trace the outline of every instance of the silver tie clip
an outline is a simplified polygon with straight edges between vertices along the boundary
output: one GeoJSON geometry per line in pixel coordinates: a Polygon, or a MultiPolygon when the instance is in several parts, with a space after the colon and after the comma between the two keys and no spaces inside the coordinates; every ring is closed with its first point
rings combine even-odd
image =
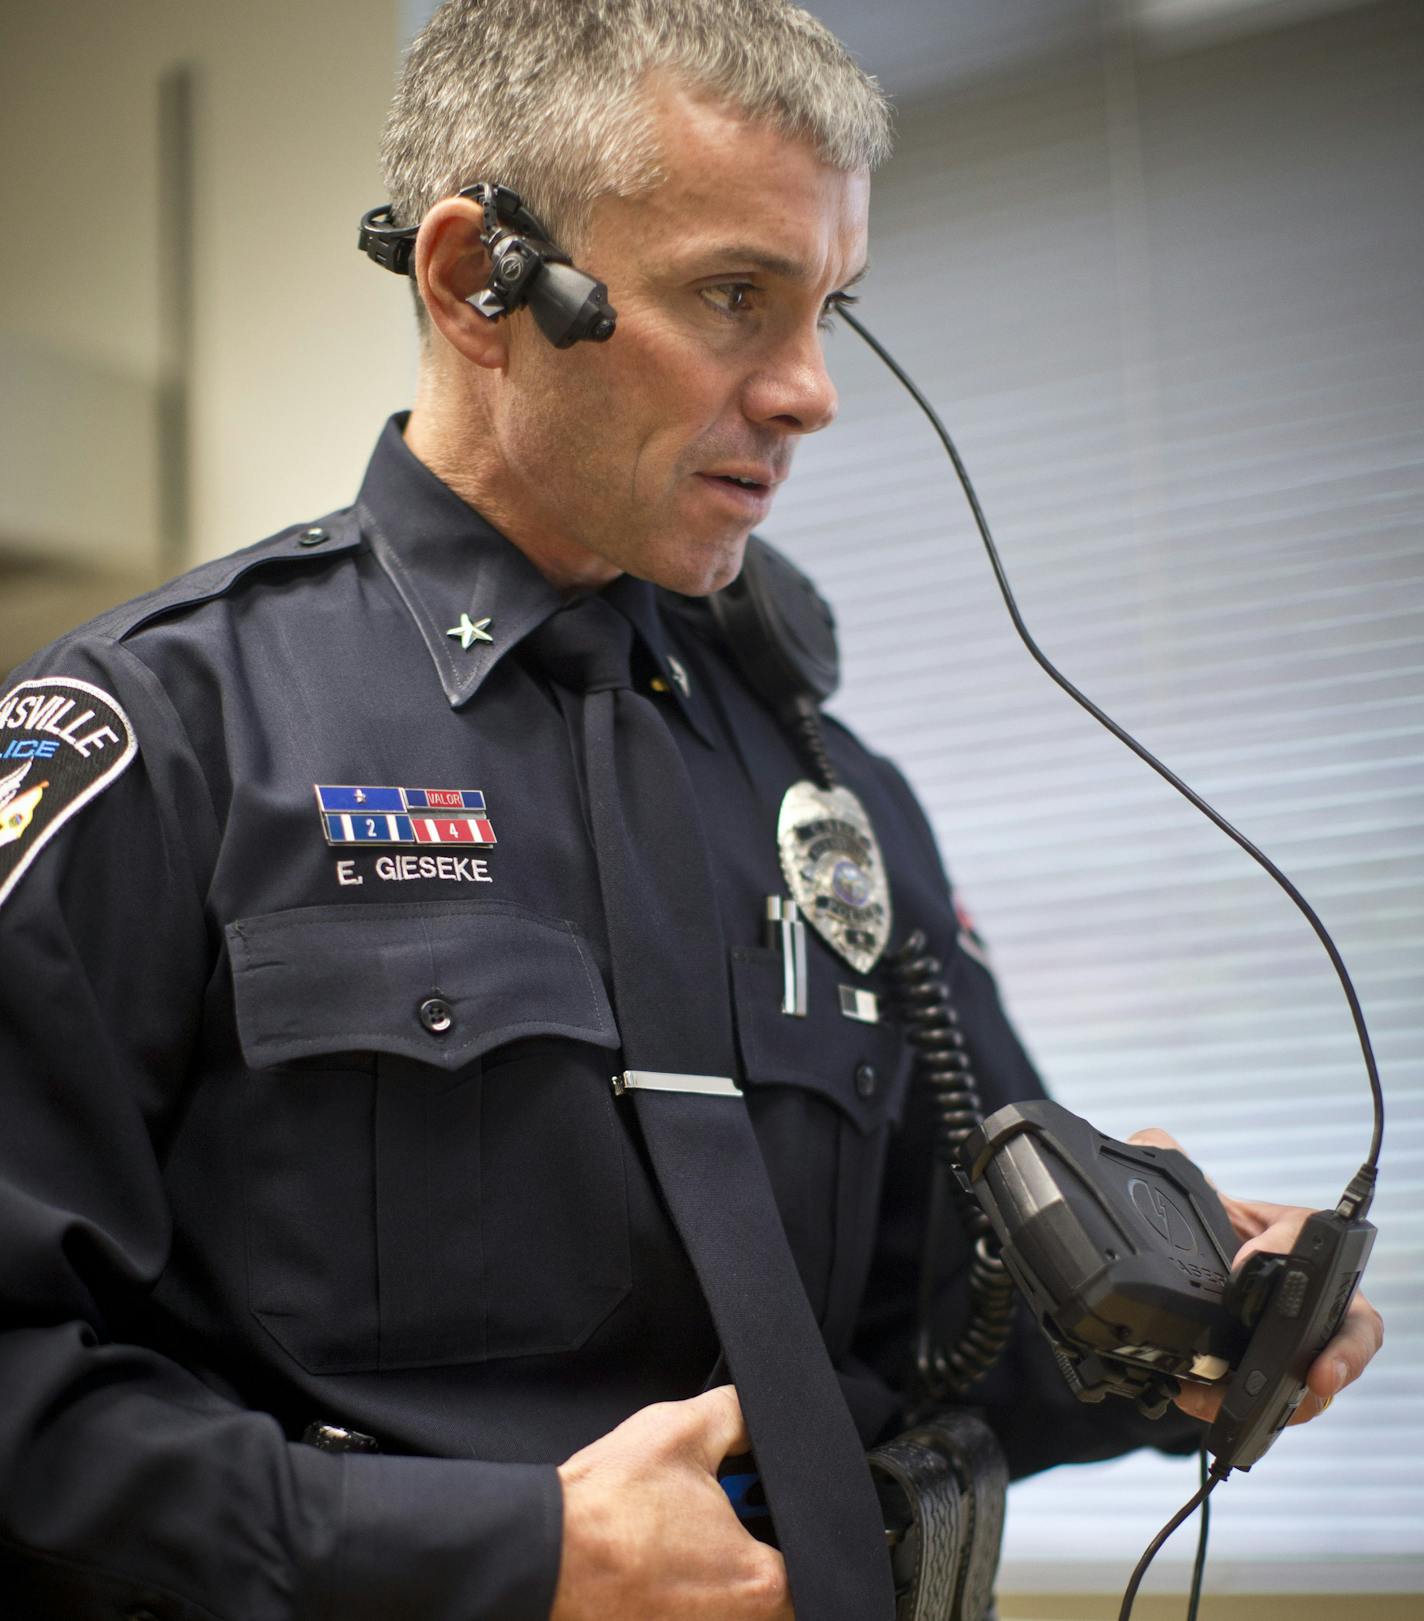
{"type": "Polygon", "coordinates": [[[630,1070],[612,1077],[612,1088],[617,1097],[632,1089],[739,1097],[744,1095],[741,1089],[729,1078],[717,1076],[663,1072],[630,1070]]]}

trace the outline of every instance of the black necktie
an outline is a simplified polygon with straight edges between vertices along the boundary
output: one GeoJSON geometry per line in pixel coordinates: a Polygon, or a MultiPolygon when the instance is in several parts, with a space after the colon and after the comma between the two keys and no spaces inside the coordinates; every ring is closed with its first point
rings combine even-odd
{"type": "Polygon", "coordinates": [[[533,638],[533,650],[549,677],[582,697],[580,742],[611,955],[614,998],[622,1040],[627,1090],[668,1209],[699,1280],[739,1395],[784,1557],[798,1621],[891,1621],[894,1600],[881,1514],[864,1455],[791,1253],[744,1099],[733,1083],[734,1055],[726,956],[696,800],[681,755],[656,705],[630,686],[631,625],[611,604],[592,596],[559,611],[533,638]]]}

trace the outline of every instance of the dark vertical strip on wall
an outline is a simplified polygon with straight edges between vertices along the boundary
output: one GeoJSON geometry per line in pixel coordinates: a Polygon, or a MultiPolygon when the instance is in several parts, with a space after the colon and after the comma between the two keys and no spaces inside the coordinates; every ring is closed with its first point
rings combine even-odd
{"type": "Polygon", "coordinates": [[[161,363],[158,391],[159,565],[164,578],[182,569],[188,558],[191,487],[191,413],[193,353],[195,68],[183,62],[168,69],[158,83],[159,143],[159,320],[161,363]]]}

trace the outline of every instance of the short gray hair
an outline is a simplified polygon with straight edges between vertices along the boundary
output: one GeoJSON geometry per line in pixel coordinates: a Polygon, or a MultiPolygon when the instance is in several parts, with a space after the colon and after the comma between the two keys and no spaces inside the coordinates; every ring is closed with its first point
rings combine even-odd
{"type": "Polygon", "coordinates": [[[738,106],[750,118],[811,142],[828,164],[846,171],[881,163],[890,150],[890,111],[882,90],[820,22],[789,0],[446,0],[410,47],[397,86],[382,148],[383,169],[396,224],[416,224],[435,202],[480,179],[516,190],[559,241],[577,246],[595,199],[606,194],[635,195],[661,178],[650,111],[638,89],[647,74],[658,70],[738,106]]]}

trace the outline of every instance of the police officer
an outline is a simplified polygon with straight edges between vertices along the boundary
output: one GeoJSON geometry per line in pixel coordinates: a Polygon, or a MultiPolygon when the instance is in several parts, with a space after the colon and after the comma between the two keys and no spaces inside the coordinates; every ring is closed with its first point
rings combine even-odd
{"type": "MultiPolygon", "coordinates": [[[[953,908],[923,815],[895,770],[831,724],[824,744],[838,785],[829,877],[810,861],[803,901],[841,917],[805,938],[799,1007],[788,1008],[785,952],[766,935],[766,901],[800,880],[778,858],[778,816],[807,762],[736,670],[700,600],[732,579],[802,436],[835,416],[819,329],[865,267],[868,170],[886,151],[885,104],[824,29],[780,0],[449,0],[411,51],[389,126],[385,157],[397,222],[419,226],[412,259],[425,343],[416,409],[385,427],[355,507],[289,530],[108,615],[31,661],[0,701],[0,880],[5,1128],[0,1137],[0,1590],[21,1617],[538,1618],[863,1616],[887,1613],[887,1577],[868,1601],[827,1599],[809,1566],[842,1557],[798,1529],[786,1558],[740,1526],[716,1470],[750,1447],[794,1484],[772,1507],[792,1521],[802,1491],[864,1530],[854,1468],[809,1469],[819,1445],[870,1445],[902,1420],[928,1166],[884,952],[891,918],[923,929],[946,967],[989,1106],[1041,1090],[977,957],[957,948],[953,908]],[[473,303],[490,281],[481,204],[459,191],[481,178],[515,188],[617,308],[615,341],[555,349],[526,313],[495,321],[473,303]],[[623,674],[573,678],[547,633],[592,598],[622,643],[623,674]],[[783,1311],[805,1410],[780,1430],[756,1318],[783,1311]],[[609,852],[619,839],[663,863],[659,904],[640,919],[609,852]],[[659,1115],[657,1068],[629,1062],[633,1043],[673,1050],[672,1085],[706,1079],[713,1093],[659,1115]],[[728,1062],[709,1081],[676,1049],[697,1020],[726,1035],[728,1062]],[[706,1123],[708,1153],[675,1177],[677,1118],[706,1123]],[[710,945],[711,976],[674,999],[661,991],[710,945]],[[634,776],[619,778],[588,741],[615,710],[611,746],[634,776]],[[667,928],[701,875],[704,928],[667,928]],[[766,1193],[753,1245],[715,1253],[766,1193]]],[[[1190,1445],[1194,1425],[1077,1409],[1030,1332],[978,1390],[1016,1473],[1141,1444],[1190,1445]]],[[[1362,1301],[1312,1376],[1310,1418],[1373,1354],[1379,1321],[1362,1301]]],[[[1237,1226],[1266,1245],[1287,1245],[1300,1213],[1233,1203],[1237,1226]]],[[[963,1314],[963,1242],[945,1244],[944,1329],[963,1314]]]]}

